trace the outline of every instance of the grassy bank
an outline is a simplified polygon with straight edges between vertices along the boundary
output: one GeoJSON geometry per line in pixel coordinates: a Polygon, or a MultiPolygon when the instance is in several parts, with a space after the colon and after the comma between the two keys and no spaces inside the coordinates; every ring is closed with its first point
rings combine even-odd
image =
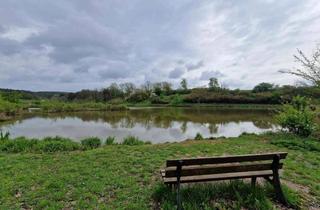
{"type": "Polygon", "coordinates": [[[124,105],[117,105],[102,103],[96,103],[92,102],[84,103],[79,103],[71,102],[73,103],[67,102],[69,103],[57,101],[44,101],[46,102],[41,102],[38,107],[40,108],[40,111],[49,113],[62,112],[67,112],[88,111],[112,111],[121,110],[125,110],[128,108],[124,105]]]}
{"type": "Polygon", "coordinates": [[[72,102],[66,102],[51,100],[34,100],[30,101],[20,101],[15,103],[11,103],[6,101],[0,101],[0,121],[4,121],[9,120],[20,114],[24,113],[29,111],[29,108],[36,108],[32,111],[36,112],[47,113],[73,112],[86,111],[119,111],[128,109],[125,104],[108,104],[104,103],[86,102],[78,102],[80,103],[72,102]]]}
{"type": "Polygon", "coordinates": [[[2,133],[0,130],[0,152],[13,153],[49,153],[60,152],[81,151],[98,148],[104,145],[114,145],[118,144],[125,145],[139,145],[150,144],[150,142],[145,142],[141,140],[136,137],[132,136],[125,137],[120,143],[116,142],[115,137],[108,137],[104,140],[96,137],[91,137],[83,139],[79,142],[71,139],[57,136],[58,137],[46,137],[42,139],[37,139],[35,138],[29,139],[25,137],[20,137],[11,139],[9,133],[2,133]]]}
{"type": "MultiPolygon", "coordinates": [[[[173,209],[175,204],[174,199],[174,193],[168,191],[161,183],[158,170],[163,167],[166,159],[173,158],[244,154],[277,151],[286,151],[290,154],[286,160],[282,180],[294,190],[285,191],[292,205],[307,208],[319,205],[320,195],[320,164],[319,153],[320,143],[312,139],[303,139],[289,135],[275,134],[266,134],[261,136],[253,135],[243,135],[237,138],[233,138],[209,140],[187,141],[180,143],[176,143],[152,145],[103,145],[96,149],[48,153],[25,152],[16,154],[5,152],[0,152],[0,209],[45,209],[147,209],[154,208],[173,209]],[[301,141],[307,141],[310,146],[301,146],[301,141]],[[295,189],[301,195],[298,199],[295,189]]],[[[222,207],[234,209],[242,207],[263,209],[278,208],[272,200],[272,190],[262,186],[254,191],[245,183],[231,184],[226,186],[212,185],[197,185],[193,187],[187,187],[183,188],[184,204],[187,210],[196,206],[202,209],[213,209],[217,207],[222,207]],[[246,194],[248,199],[239,199],[239,195],[246,194]]]]}
{"type": "Polygon", "coordinates": [[[147,101],[145,101],[145,102],[133,104],[134,103],[127,103],[126,105],[129,107],[206,107],[219,108],[226,109],[224,108],[233,109],[253,109],[272,110],[276,110],[282,107],[281,106],[281,105],[260,104],[228,104],[208,103],[182,103],[174,105],[175,104],[152,104],[151,102],[147,101]]]}

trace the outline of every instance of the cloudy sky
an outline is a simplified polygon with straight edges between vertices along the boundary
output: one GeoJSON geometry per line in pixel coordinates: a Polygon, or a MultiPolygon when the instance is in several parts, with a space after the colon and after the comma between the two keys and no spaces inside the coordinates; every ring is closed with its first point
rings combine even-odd
{"type": "Polygon", "coordinates": [[[178,85],[181,78],[186,78],[191,86],[199,86],[206,85],[210,77],[218,77],[220,81],[230,88],[250,88],[263,81],[279,84],[293,84],[297,81],[295,77],[278,73],[280,69],[292,68],[297,65],[292,57],[297,47],[310,54],[320,40],[320,0],[314,0],[227,0],[172,0],[168,1],[158,0],[41,0],[0,0],[0,87],[17,89],[74,91],[86,88],[102,88],[113,82],[133,82],[139,84],[149,81],[168,81],[178,85]]]}

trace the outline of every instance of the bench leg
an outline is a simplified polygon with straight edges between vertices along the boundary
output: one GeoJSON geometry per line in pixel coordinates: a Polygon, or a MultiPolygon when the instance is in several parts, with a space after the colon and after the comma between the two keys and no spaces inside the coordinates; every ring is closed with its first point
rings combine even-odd
{"type": "Polygon", "coordinates": [[[279,163],[280,159],[279,155],[276,155],[273,160],[272,166],[273,165],[272,169],[273,173],[273,177],[272,184],[273,184],[276,196],[276,199],[281,203],[286,206],[288,206],[288,203],[285,197],[281,188],[280,178],[279,173],[279,163]]]}
{"type": "Polygon", "coordinates": [[[275,174],[274,175],[273,180],[273,184],[275,191],[277,200],[281,203],[285,205],[286,206],[288,205],[287,201],[284,195],[281,187],[280,178],[278,173],[277,173],[275,174]]]}
{"type": "Polygon", "coordinates": [[[182,161],[180,160],[178,165],[177,166],[177,186],[176,184],[177,190],[177,210],[182,210],[182,204],[180,192],[180,185],[181,175],[182,165],[182,161]]]}
{"type": "Polygon", "coordinates": [[[256,184],[257,177],[252,177],[251,180],[251,185],[253,188],[257,185],[256,184]]]}

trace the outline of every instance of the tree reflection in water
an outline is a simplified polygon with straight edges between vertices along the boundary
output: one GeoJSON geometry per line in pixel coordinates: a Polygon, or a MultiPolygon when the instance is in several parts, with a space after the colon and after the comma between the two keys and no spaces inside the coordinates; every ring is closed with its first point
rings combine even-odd
{"type": "Polygon", "coordinates": [[[177,137],[181,139],[194,137],[196,131],[204,134],[204,136],[218,135],[239,135],[241,131],[252,132],[257,132],[275,128],[275,125],[272,119],[272,113],[266,110],[224,109],[218,108],[203,107],[201,108],[138,108],[124,111],[104,112],[85,112],[41,114],[29,114],[6,125],[0,125],[0,128],[11,130],[13,134],[17,133],[28,136],[30,131],[45,135],[46,129],[48,134],[54,133],[55,127],[58,133],[55,135],[77,136],[74,132],[84,136],[109,135],[109,133],[117,137],[121,137],[127,133],[141,137],[156,138],[170,138],[177,137]],[[44,127],[46,124],[46,120],[51,123],[51,128],[44,128],[43,131],[37,131],[37,127],[44,127]],[[37,125],[37,119],[41,125],[37,125]],[[81,127],[82,131],[76,131],[81,127]],[[68,125],[69,130],[65,129],[68,125]]]}

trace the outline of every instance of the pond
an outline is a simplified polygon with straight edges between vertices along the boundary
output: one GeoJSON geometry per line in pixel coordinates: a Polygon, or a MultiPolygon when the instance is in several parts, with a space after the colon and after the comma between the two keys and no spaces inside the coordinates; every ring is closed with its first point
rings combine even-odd
{"type": "Polygon", "coordinates": [[[138,137],[143,140],[150,141],[153,143],[158,143],[178,141],[194,138],[197,133],[201,133],[203,137],[217,137],[221,136],[230,137],[238,137],[242,132],[255,133],[259,133],[276,129],[277,127],[273,120],[273,116],[272,112],[265,110],[233,109],[227,109],[207,107],[189,108],[132,108],[126,111],[102,112],[84,112],[49,114],[27,114],[16,120],[5,124],[0,124],[0,128],[4,131],[9,131],[12,137],[25,136],[31,138],[40,138],[48,136],[60,136],[72,138],[78,141],[86,137],[95,136],[105,139],[108,136],[115,136],[119,142],[125,137],[131,135],[138,137]]]}

